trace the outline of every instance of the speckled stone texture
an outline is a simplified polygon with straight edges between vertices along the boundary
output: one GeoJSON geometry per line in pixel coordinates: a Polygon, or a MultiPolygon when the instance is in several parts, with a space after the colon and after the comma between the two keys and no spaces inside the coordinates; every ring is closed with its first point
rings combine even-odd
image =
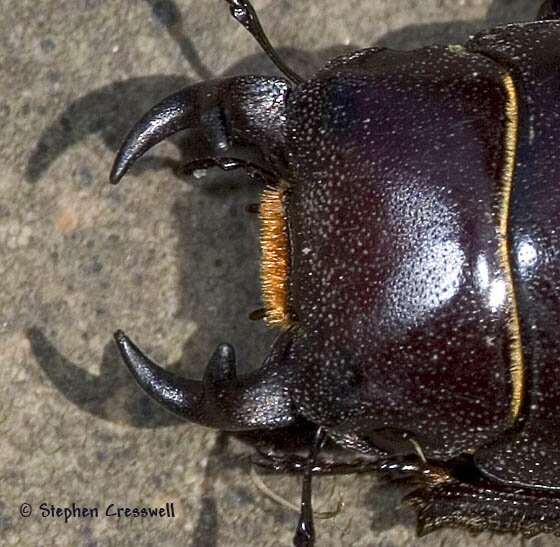
{"type": "MultiPolygon", "coordinates": [[[[258,201],[258,190],[241,175],[212,174],[203,180],[178,180],[166,166],[165,157],[178,157],[177,141],[159,146],[116,188],[106,182],[118,144],[133,121],[158,99],[186,84],[212,77],[249,73],[276,73],[249,35],[230,16],[220,0],[61,1],[0,0],[0,111],[2,118],[0,157],[0,267],[2,286],[0,300],[0,545],[144,545],[233,546],[289,545],[298,515],[267,498],[249,476],[251,448],[234,439],[172,418],[142,395],[120,362],[111,338],[116,327],[126,330],[156,359],[187,376],[199,377],[211,351],[220,340],[234,343],[242,368],[259,366],[275,334],[246,317],[259,305],[257,220],[245,212],[245,204],[258,201]],[[106,506],[139,507],[160,505],[173,501],[174,518],[120,518],[104,516],[106,506]],[[99,517],[64,518],[41,515],[40,505],[98,507],[99,517]],[[19,514],[23,502],[32,505],[29,518],[19,514]]],[[[410,49],[428,43],[461,43],[472,32],[497,23],[532,18],[537,7],[533,0],[254,0],[265,28],[287,62],[308,76],[334,54],[374,44],[410,49]]],[[[344,511],[330,520],[317,521],[318,545],[393,546],[558,545],[558,539],[542,536],[533,540],[444,530],[417,540],[413,512],[399,504],[405,489],[382,486],[374,477],[324,477],[315,482],[315,508],[332,511],[341,497],[344,511]]],[[[293,477],[264,477],[269,488],[297,504],[300,482],[293,477]]]]}

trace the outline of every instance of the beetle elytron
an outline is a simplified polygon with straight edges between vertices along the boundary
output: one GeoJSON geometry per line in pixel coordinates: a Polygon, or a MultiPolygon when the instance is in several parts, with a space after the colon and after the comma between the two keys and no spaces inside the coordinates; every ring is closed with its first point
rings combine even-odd
{"type": "Polygon", "coordinates": [[[186,166],[187,172],[199,167],[240,168],[267,185],[261,198],[263,298],[268,322],[283,329],[261,369],[237,378],[233,347],[222,343],[212,355],[201,383],[176,377],[153,364],[120,330],[115,336],[123,358],[142,387],[169,410],[199,424],[229,431],[288,429],[304,419],[315,430],[308,457],[277,459],[276,468],[303,473],[302,511],[293,543],[312,546],[311,474],[337,470],[337,460],[322,461],[319,454],[326,439],[355,454],[366,455],[371,469],[393,472],[421,483],[408,498],[417,509],[420,528],[425,532],[443,525],[521,533],[560,532],[560,0],[545,1],[535,22],[505,25],[478,33],[463,46],[435,46],[407,52],[374,47],[337,58],[306,82],[282,63],[264,35],[252,6],[245,0],[227,0],[233,15],[252,33],[287,78],[244,76],[195,84],[163,100],[134,125],[116,159],[110,179],[116,184],[139,156],[174,132],[189,128],[201,129],[216,153],[186,166]],[[247,160],[242,150],[258,151],[265,161],[260,166],[247,160]]]}

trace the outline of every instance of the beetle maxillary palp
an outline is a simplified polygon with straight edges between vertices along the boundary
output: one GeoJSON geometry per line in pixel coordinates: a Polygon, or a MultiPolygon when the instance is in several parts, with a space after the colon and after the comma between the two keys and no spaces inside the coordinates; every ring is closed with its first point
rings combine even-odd
{"type": "Polygon", "coordinates": [[[277,176],[272,172],[252,162],[238,158],[228,157],[207,157],[205,158],[199,158],[188,162],[181,167],[180,172],[184,175],[193,175],[198,171],[204,171],[210,168],[218,168],[225,172],[237,170],[242,170],[251,180],[261,184],[275,186],[278,180],[277,176]]]}
{"type": "Polygon", "coordinates": [[[259,309],[252,311],[249,315],[249,319],[253,321],[262,320],[260,319],[265,319],[267,314],[267,309],[265,308],[259,308],[259,309]]]}

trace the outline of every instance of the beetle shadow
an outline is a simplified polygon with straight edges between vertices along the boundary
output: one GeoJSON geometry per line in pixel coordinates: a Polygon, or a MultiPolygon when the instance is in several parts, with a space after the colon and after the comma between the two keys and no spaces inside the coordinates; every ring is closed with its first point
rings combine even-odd
{"type": "MultiPolygon", "coordinates": [[[[248,475],[250,462],[246,459],[241,459],[237,456],[233,455],[228,446],[231,435],[220,431],[216,436],[215,443],[209,453],[205,467],[201,486],[202,492],[200,500],[200,507],[194,528],[188,543],[188,547],[215,547],[218,543],[219,520],[218,515],[218,493],[216,489],[216,478],[221,477],[233,469],[240,469],[248,475]]],[[[252,490],[244,485],[237,485],[234,491],[229,491],[228,495],[234,497],[244,505],[251,506],[256,503],[252,490]]]]}
{"type": "Polygon", "coordinates": [[[201,80],[207,80],[214,77],[213,73],[208,68],[202,61],[194,44],[190,38],[184,31],[184,22],[180,11],[174,0],[143,0],[151,7],[152,17],[158,26],[164,29],[172,40],[176,43],[182,55],[201,80]]]}
{"type": "Polygon", "coordinates": [[[182,421],[163,409],[148,396],[139,390],[126,368],[114,364],[121,359],[115,344],[111,341],[104,348],[98,375],[91,374],[61,354],[51,342],[43,330],[37,327],[31,327],[25,331],[30,344],[31,351],[39,365],[50,381],[68,400],[79,408],[99,418],[113,422],[126,424],[141,428],[150,428],[173,425],[182,421]]]}
{"type": "Polygon", "coordinates": [[[535,20],[540,7],[544,0],[531,1],[523,0],[494,0],[489,9],[487,15],[487,20],[488,26],[504,24],[514,22],[518,22],[535,20]]]}
{"type": "MultiPolygon", "coordinates": [[[[225,339],[237,347],[241,372],[258,366],[275,335],[262,324],[251,324],[247,317],[249,312],[260,306],[258,263],[258,224],[245,213],[246,204],[259,200],[259,189],[240,173],[211,172],[203,181],[193,183],[194,189],[189,200],[179,197],[172,211],[180,239],[178,252],[183,269],[180,274],[181,298],[179,315],[197,321],[197,331],[187,342],[180,362],[165,366],[188,377],[199,378],[203,365],[214,347],[225,339]],[[240,308],[240,302],[248,305],[240,308]]],[[[135,120],[162,98],[195,81],[182,76],[157,75],[135,78],[105,86],[77,99],[40,135],[27,161],[24,177],[28,183],[37,183],[56,160],[75,144],[96,133],[109,149],[116,152],[130,127],[130,120],[135,120]]],[[[59,353],[39,327],[31,327],[27,332],[36,360],[52,382],[67,399],[81,408],[103,419],[120,421],[139,427],[156,427],[174,424],[179,420],[152,402],[131,381],[111,340],[105,348],[98,375],[92,375],[59,353]],[[120,405],[115,403],[118,398],[126,402],[120,405]]],[[[154,16],[165,25],[187,59],[202,77],[212,76],[200,59],[188,36],[182,34],[175,3],[164,1],[149,1],[154,16]]],[[[313,71],[335,55],[351,49],[344,46],[322,50],[311,55],[311,65],[305,63],[306,53],[291,49],[282,50],[281,54],[292,62],[295,69],[313,71]]],[[[227,77],[243,74],[279,74],[263,52],[241,60],[220,76],[227,77]]],[[[209,147],[201,142],[200,135],[185,133],[172,139],[181,161],[210,154],[209,147]]],[[[135,177],[148,170],[161,170],[169,168],[168,158],[147,155],[135,164],[130,174],[135,177]]]]}
{"type": "Polygon", "coordinates": [[[368,507],[373,508],[373,514],[371,520],[370,529],[377,534],[382,534],[387,531],[394,530],[397,525],[410,527],[411,522],[414,522],[414,513],[413,509],[402,502],[403,498],[417,487],[409,485],[393,483],[385,484],[383,480],[379,480],[370,488],[365,498],[365,502],[368,507]]]}
{"type": "MultiPolygon", "coordinates": [[[[244,370],[245,363],[253,363],[257,366],[274,335],[261,324],[252,325],[246,315],[260,304],[258,269],[258,224],[244,211],[247,203],[258,201],[258,188],[239,173],[212,172],[200,182],[193,181],[192,201],[180,196],[172,210],[175,225],[180,235],[179,253],[182,267],[180,274],[181,298],[179,315],[197,320],[197,333],[185,344],[185,353],[180,362],[165,366],[184,375],[199,379],[203,364],[216,344],[222,341],[220,332],[239,349],[240,371],[244,370]],[[240,310],[240,303],[247,302],[248,307],[240,310]],[[233,333],[227,330],[233,323],[233,333]]],[[[76,100],[39,136],[26,165],[25,177],[28,183],[38,183],[52,164],[73,145],[94,134],[98,135],[109,149],[116,151],[129,128],[131,119],[137,119],[156,102],[177,89],[193,82],[187,78],[176,76],[148,76],[115,83],[101,88],[76,100]]],[[[81,408],[103,419],[125,422],[138,427],[156,427],[177,423],[178,419],[160,408],[140,391],[124,368],[112,340],[106,345],[100,364],[99,375],[92,375],[62,355],[50,341],[42,328],[31,326],[27,333],[36,360],[51,381],[67,399],[81,408]],[[114,404],[117,396],[126,402],[126,409],[114,404]]],[[[174,141],[183,160],[208,153],[196,134],[178,135],[174,141]]],[[[269,63],[265,55],[256,55],[243,60],[232,67],[224,76],[260,70],[264,75],[269,63]]],[[[131,176],[137,176],[148,170],[168,170],[168,160],[154,155],[145,157],[131,170],[131,176]]],[[[324,57],[331,55],[331,50],[323,52],[324,57]]]]}
{"type": "Polygon", "coordinates": [[[215,477],[219,476],[223,468],[222,462],[227,455],[227,437],[223,433],[219,433],[216,438],[213,448],[209,451],[207,462],[205,466],[202,483],[202,494],[200,498],[200,508],[194,529],[189,543],[189,547],[215,547],[218,542],[218,531],[219,527],[218,516],[218,512],[215,487],[215,477]]]}
{"type": "MultiPolygon", "coordinates": [[[[168,95],[199,80],[247,75],[283,76],[263,52],[251,55],[235,63],[222,74],[215,74],[204,65],[193,42],[186,32],[179,9],[173,0],[144,0],[152,8],[152,16],[158,26],[162,27],[177,45],[185,59],[197,75],[197,80],[185,76],[155,75],[132,78],[102,87],[75,100],[44,130],[35,144],[26,163],[24,178],[29,183],[37,183],[56,160],[69,148],[95,133],[103,141],[108,149],[116,153],[131,126],[131,120],[137,120],[155,104],[168,95]]],[[[279,48],[279,54],[296,70],[308,78],[332,57],[352,51],[354,47],[341,45],[310,53],[292,48],[279,48]]],[[[188,138],[180,134],[168,140],[176,145],[179,161],[185,162],[205,152],[210,153],[209,147],[202,144],[200,138],[188,138]]],[[[148,154],[135,164],[130,173],[138,175],[147,170],[157,170],[169,168],[168,158],[162,158],[148,154]]]]}
{"type": "Polygon", "coordinates": [[[172,212],[179,243],[176,251],[179,255],[180,273],[180,301],[178,315],[196,321],[197,329],[184,345],[181,359],[185,376],[200,379],[202,369],[216,346],[223,342],[231,343],[236,351],[239,372],[243,373],[258,366],[272,343],[275,333],[266,327],[262,321],[252,322],[248,317],[250,312],[261,307],[260,301],[258,223],[256,216],[245,211],[247,204],[259,201],[260,189],[239,172],[227,177],[220,173],[211,173],[203,179],[194,183],[196,191],[180,195],[173,205],[172,212]]]}
{"type": "MultiPolygon", "coordinates": [[[[167,76],[159,75],[135,78],[122,82],[117,82],[98,89],[72,102],[58,118],[43,131],[35,145],[26,164],[24,175],[26,182],[33,183],[39,181],[53,163],[71,147],[90,136],[97,134],[110,150],[117,150],[125,134],[130,128],[130,119],[137,119],[156,102],[166,95],[192,82],[183,76],[167,76]],[[135,99],[131,100],[132,93],[136,94],[135,99]]],[[[148,159],[138,168],[142,169],[161,168],[160,162],[153,162],[148,159]]]]}

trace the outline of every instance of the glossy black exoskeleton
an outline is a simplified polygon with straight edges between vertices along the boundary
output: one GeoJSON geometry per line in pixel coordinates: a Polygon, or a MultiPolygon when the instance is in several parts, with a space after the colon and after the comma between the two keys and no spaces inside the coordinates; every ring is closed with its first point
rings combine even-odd
{"type": "Polygon", "coordinates": [[[124,360],[142,387],[169,410],[193,422],[228,431],[291,430],[303,421],[315,429],[308,458],[289,457],[271,460],[272,468],[303,473],[302,512],[294,541],[296,545],[312,545],[311,477],[314,473],[371,469],[407,476],[421,484],[407,499],[417,508],[421,531],[452,525],[524,534],[560,531],[560,1],[548,0],[541,8],[538,21],[497,27],[475,35],[463,46],[433,46],[406,53],[378,47],[338,57],[306,82],[282,64],[268,42],[248,0],[228,0],[232,13],[257,39],[288,78],[246,76],[200,83],[169,96],[144,116],[131,131],[115,161],[110,180],[115,183],[152,146],[181,129],[196,128],[204,134],[216,153],[185,166],[187,172],[200,167],[240,168],[267,185],[261,200],[263,294],[267,321],[284,329],[260,370],[237,377],[233,347],[222,343],[212,355],[202,382],[176,377],[150,361],[121,331],[115,336],[124,360]],[[320,460],[326,438],[351,453],[368,457],[351,463],[320,460]],[[241,153],[240,149],[258,151],[264,165],[253,164],[241,153]]]}

